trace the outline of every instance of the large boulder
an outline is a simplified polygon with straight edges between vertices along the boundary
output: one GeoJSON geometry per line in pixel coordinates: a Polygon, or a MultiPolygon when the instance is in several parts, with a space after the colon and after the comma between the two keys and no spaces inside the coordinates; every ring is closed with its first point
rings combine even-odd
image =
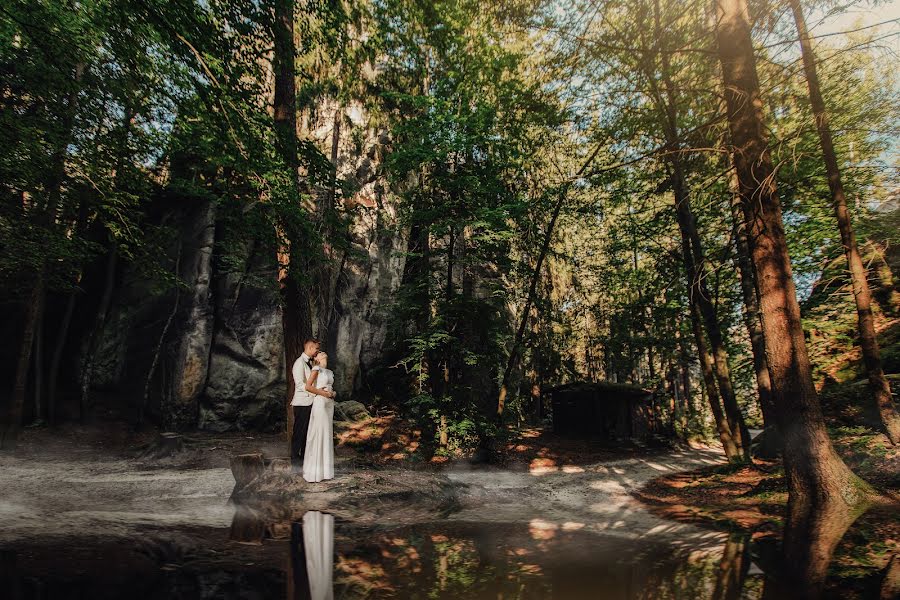
{"type": "Polygon", "coordinates": [[[335,408],[335,418],[345,419],[351,421],[362,421],[372,417],[366,408],[361,402],[350,400],[349,401],[337,402],[335,408]]]}

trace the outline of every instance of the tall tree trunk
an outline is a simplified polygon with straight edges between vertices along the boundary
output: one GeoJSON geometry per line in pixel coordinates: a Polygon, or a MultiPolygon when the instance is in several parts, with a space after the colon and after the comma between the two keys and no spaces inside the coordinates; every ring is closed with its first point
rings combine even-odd
{"type": "Polygon", "coordinates": [[[802,576],[813,558],[801,534],[816,512],[849,513],[868,502],[872,489],[849,469],[835,451],[828,434],[813,382],[787,246],[774,168],[769,151],[746,0],[715,0],[717,19],[716,34],[724,84],[728,120],[743,212],[745,216],[759,294],[762,327],[772,380],[773,400],[784,445],[784,463],[789,492],[788,522],[784,543],[785,561],[802,576]]]}
{"type": "MultiPolygon", "coordinates": [[[[316,334],[324,338],[331,338],[336,300],[343,264],[347,257],[346,249],[341,259],[333,245],[327,242],[324,246],[326,260],[319,263],[316,273],[319,300],[314,303],[318,308],[316,312],[316,334]]],[[[336,203],[338,179],[337,175],[341,134],[341,126],[344,115],[344,105],[338,102],[333,118],[331,141],[330,161],[333,169],[328,189],[324,201],[320,201],[315,212],[323,239],[327,241],[332,240],[336,233],[332,217],[336,203]]],[[[346,243],[350,242],[350,231],[344,231],[346,243]]],[[[334,340],[327,339],[331,351],[334,340]]]]}
{"type": "Polygon", "coordinates": [[[274,76],[274,92],[273,105],[274,127],[277,138],[279,151],[286,167],[290,170],[295,190],[299,196],[300,186],[297,129],[297,116],[295,60],[296,52],[294,37],[294,24],[295,4],[294,0],[274,0],[273,38],[274,44],[273,64],[274,76]]]}
{"type": "Polygon", "coordinates": [[[678,341],[680,376],[680,380],[683,390],[682,396],[684,404],[684,419],[683,426],[686,432],[688,425],[689,419],[693,412],[692,391],[690,367],[690,358],[687,339],[682,328],[682,322],[683,318],[679,315],[678,322],[678,341]]]}
{"type": "Polygon", "coordinates": [[[900,416],[893,401],[890,385],[883,371],[872,309],[872,296],[867,279],[867,272],[860,255],[844,191],[825,106],[817,74],[815,60],[801,6],[798,0],[789,0],[799,36],[805,73],[808,84],[810,100],[823,153],[829,187],[831,193],[833,208],[840,232],[842,243],[848,263],[857,311],[861,350],[876,408],[883,429],[893,445],[900,443],[900,416]]]}
{"type": "Polygon", "coordinates": [[[668,51],[666,47],[659,0],[654,1],[654,19],[655,35],[659,49],[660,70],[664,94],[657,89],[655,67],[646,70],[646,75],[663,114],[664,122],[663,127],[670,150],[667,156],[671,169],[671,177],[678,223],[683,240],[683,251],[691,301],[699,308],[711,347],[715,375],[732,438],[739,451],[743,461],[750,462],[750,437],[735,394],[727,353],[716,309],[705,284],[705,257],[695,217],[691,208],[688,187],[680,154],[675,151],[682,147],[678,124],[677,93],[672,77],[668,51]]]}
{"type": "MultiPolygon", "coordinates": [[[[295,0],[275,0],[273,30],[274,52],[273,57],[274,79],[274,127],[282,160],[291,173],[296,199],[300,201],[300,187],[297,133],[297,108],[296,97],[294,23],[295,0]]],[[[293,425],[293,412],[290,405],[296,383],[292,377],[292,366],[303,350],[304,339],[312,335],[313,319],[308,290],[301,280],[301,274],[307,272],[309,244],[304,244],[299,232],[286,229],[283,233],[287,240],[287,247],[282,249],[280,253],[287,263],[280,276],[282,299],[282,320],[287,388],[286,415],[288,444],[293,425]]]]}
{"type": "Polygon", "coordinates": [[[500,388],[497,405],[497,418],[501,417],[503,412],[508,391],[509,379],[518,358],[519,348],[526,328],[531,306],[534,301],[537,289],[538,279],[552,239],[553,232],[565,199],[568,193],[569,185],[564,185],[555,203],[534,268],[524,308],[503,375],[500,388]]]}
{"type": "Polygon", "coordinates": [[[737,402],[732,382],[727,353],[715,308],[703,280],[704,276],[702,265],[703,256],[695,221],[687,196],[680,165],[676,161],[673,177],[673,184],[675,189],[676,211],[683,241],[683,253],[689,289],[690,301],[700,313],[709,339],[713,358],[712,365],[732,439],[739,453],[738,457],[729,457],[729,460],[750,461],[750,441],[749,433],[737,402]]]}
{"type": "MultiPolygon", "coordinates": [[[[95,357],[111,304],[119,258],[117,241],[114,236],[110,236],[110,248],[107,257],[104,285],[98,310],[89,336],[81,366],[80,420],[84,422],[87,418],[90,411],[89,398],[93,375],[95,357]]],[[[118,154],[113,172],[114,189],[118,192],[122,187],[122,179],[126,163],[131,158],[131,153],[128,147],[128,142],[135,114],[134,108],[130,105],[126,105],[124,112],[124,118],[118,132],[118,154]]]]}
{"type": "Polygon", "coordinates": [[[759,402],[766,431],[766,440],[762,455],[771,457],[781,450],[781,442],[777,427],[774,404],[772,398],[771,378],[765,351],[765,342],[760,319],[758,297],[746,229],[742,212],[737,183],[735,178],[731,205],[733,224],[733,236],[735,240],[735,258],[738,268],[744,308],[743,313],[744,321],[750,341],[759,402]]]}
{"type": "Polygon", "coordinates": [[[160,334],[154,353],[153,358],[146,377],[143,394],[138,409],[138,413],[136,419],[136,428],[141,428],[143,425],[147,406],[149,401],[150,389],[162,352],[167,334],[178,312],[180,301],[181,292],[180,288],[181,278],[180,267],[183,242],[179,238],[175,263],[173,271],[176,279],[175,287],[174,291],[175,295],[172,308],[160,334]]]}

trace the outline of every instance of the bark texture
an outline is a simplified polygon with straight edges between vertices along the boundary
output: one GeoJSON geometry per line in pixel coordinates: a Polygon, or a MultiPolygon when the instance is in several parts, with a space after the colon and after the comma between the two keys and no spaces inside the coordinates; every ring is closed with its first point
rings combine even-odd
{"type": "Polygon", "coordinates": [[[735,261],[738,267],[743,303],[743,316],[750,342],[759,403],[763,417],[764,426],[767,431],[764,446],[756,450],[762,457],[773,457],[780,453],[782,443],[778,432],[772,395],[772,387],[767,358],[765,352],[765,341],[760,318],[759,302],[752,262],[740,198],[737,192],[737,181],[734,180],[734,192],[731,203],[733,223],[733,235],[735,242],[735,261]]]}
{"type": "Polygon", "coordinates": [[[761,320],[772,379],[773,398],[779,427],[784,440],[784,463],[789,492],[789,514],[784,546],[785,561],[803,573],[802,565],[809,561],[809,547],[798,534],[816,512],[827,508],[833,514],[850,513],[868,500],[872,490],[848,468],[837,454],[829,438],[813,382],[787,246],[774,168],[769,151],[746,0],[715,0],[717,21],[716,34],[724,84],[729,126],[743,214],[748,227],[748,235],[759,293],[761,320]]]}

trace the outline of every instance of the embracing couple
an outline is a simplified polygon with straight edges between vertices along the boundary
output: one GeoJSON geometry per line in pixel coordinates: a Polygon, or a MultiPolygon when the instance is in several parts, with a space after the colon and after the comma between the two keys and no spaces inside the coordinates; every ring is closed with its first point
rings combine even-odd
{"type": "Polygon", "coordinates": [[[304,342],[304,351],[292,366],[292,374],[295,385],[295,390],[291,403],[294,421],[291,437],[291,463],[293,472],[301,472],[304,479],[310,483],[334,478],[333,414],[336,394],[333,390],[334,376],[333,372],[327,368],[328,362],[327,354],[320,351],[320,341],[311,337],[304,342]]]}

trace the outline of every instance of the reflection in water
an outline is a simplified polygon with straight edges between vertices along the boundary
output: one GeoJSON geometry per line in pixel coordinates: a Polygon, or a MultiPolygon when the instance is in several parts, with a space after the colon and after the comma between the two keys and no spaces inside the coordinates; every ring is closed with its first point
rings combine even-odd
{"type": "Polygon", "coordinates": [[[842,538],[851,525],[865,510],[865,506],[851,511],[842,500],[815,501],[811,499],[804,502],[789,502],[788,518],[785,524],[783,550],[786,569],[785,577],[789,586],[793,587],[798,598],[819,598],[823,593],[829,568],[836,548],[842,538]]]}
{"type": "MultiPolygon", "coordinates": [[[[276,517],[262,507],[238,507],[230,531],[155,530],[138,539],[68,540],[64,549],[55,543],[40,547],[0,548],[0,597],[27,598],[205,598],[354,599],[375,598],[476,598],[512,600],[603,598],[619,600],[739,600],[797,598],[796,590],[782,586],[784,566],[778,544],[735,535],[718,547],[680,547],[612,537],[545,521],[511,524],[465,523],[435,523],[401,527],[377,527],[338,522],[330,515],[316,511],[276,517]]],[[[887,557],[861,570],[833,572],[825,593],[834,598],[892,598],[900,586],[900,560],[887,557]]],[[[856,523],[850,535],[851,551],[843,543],[836,553],[844,563],[879,530],[870,524],[856,523]]]]}
{"type": "Polygon", "coordinates": [[[333,559],[334,519],[332,515],[316,511],[308,511],[303,515],[301,527],[296,522],[292,528],[291,547],[291,565],[293,573],[293,598],[309,598],[313,600],[329,600],[333,598],[333,579],[334,563],[333,559]]]}

